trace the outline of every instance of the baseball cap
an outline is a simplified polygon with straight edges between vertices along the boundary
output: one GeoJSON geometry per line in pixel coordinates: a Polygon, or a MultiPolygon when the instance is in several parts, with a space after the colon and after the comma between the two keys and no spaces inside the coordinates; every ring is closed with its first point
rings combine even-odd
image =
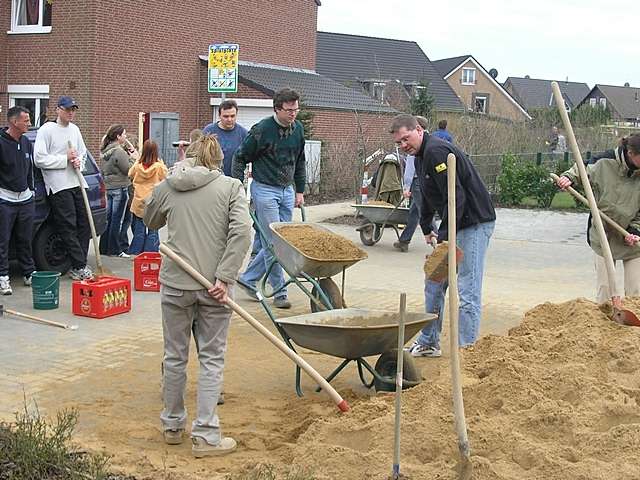
{"type": "Polygon", "coordinates": [[[67,108],[73,108],[71,107],[79,108],[75,100],[70,96],[60,96],[58,100],[58,104],[57,105],[58,107],[67,108]]]}

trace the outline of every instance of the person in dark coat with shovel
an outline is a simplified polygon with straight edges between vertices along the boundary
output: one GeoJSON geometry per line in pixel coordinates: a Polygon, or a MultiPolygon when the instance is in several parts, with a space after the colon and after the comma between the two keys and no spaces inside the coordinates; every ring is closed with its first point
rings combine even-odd
{"type": "MultiPolygon", "coordinates": [[[[495,226],[496,215],[490,196],[477,171],[464,152],[454,145],[427,133],[411,115],[401,114],[393,119],[390,130],[397,145],[406,153],[415,156],[416,168],[422,196],[421,224],[427,243],[442,242],[448,239],[447,222],[448,216],[447,173],[447,156],[451,153],[456,156],[456,191],[457,245],[465,254],[458,268],[459,298],[459,347],[466,347],[474,344],[478,337],[481,314],[481,295],[486,251],[495,226]],[[443,221],[438,229],[433,229],[432,222],[436,210],[443,221]]],[[[438,319],[428,324],[410,348],[412,356],[440,357],[441,353],[439,341],[447,282],[436,282],[426,278],[425,283],[425,306],[427,313],[438,313],[438,319]]]]}

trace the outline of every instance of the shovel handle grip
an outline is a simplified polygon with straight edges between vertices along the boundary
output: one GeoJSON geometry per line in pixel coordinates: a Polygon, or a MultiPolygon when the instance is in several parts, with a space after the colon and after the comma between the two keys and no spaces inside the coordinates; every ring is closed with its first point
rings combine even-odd
{"type": "MultiPolygon", "coordinates": [[[[345,412],[349,410],[349,405],[325,379],[303,359],[288,347],[284,342],[280,340],[268,330],[246,311],[232,300],[228,299],[227,304],[231,309],[246,321],[295,363],[314,379],[321,388],[328,393],[341,411],[345,412]]],[[[160,252],[164,254],[176,263],[187,273],[204,287],[208,290],[213,287],[212,283],[165,244],[161,242],[160,247],[160,252]]]]}

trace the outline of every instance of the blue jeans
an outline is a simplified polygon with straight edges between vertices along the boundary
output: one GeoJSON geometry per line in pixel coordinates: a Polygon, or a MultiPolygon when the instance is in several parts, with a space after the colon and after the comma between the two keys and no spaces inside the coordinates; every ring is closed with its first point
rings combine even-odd
{"type": "Polygon", "coordinates": [[[126,206],[128,199],[128,187],[121,187],[123,188],[107,189],[107,227],[104,233],[101,235],[99,247],[101,253],[107,255],[117,255],[122,252],[120,244],[120,232],[126,206]]]}
{"type": "MultiPolygon", "coordinates": [[[[275,222],[291,222],[295,200],[295,192],[293,186],[277,187],[259,183],[254,180],[251,185],[251,195],[258,221],[266,236],[266,241],[270,244],[273,239],[269,225],[275,222]]],[[[253,286],[265,275],[268,266],[273,259],[273,255],[261,244],[261,248],[240,278],[245,282],[253,286]]],[[[280,290],[285,283],[283,270],[277,263],[271,270],[268,280],[274,292],[280,290]]],[[[287,291],[285,289],[276,293],[275,298],[287,298],[287,291]]]]}
{"type": "Polygon", "coordinates": [[[133,255],[137,255],[143,252],[159,252],[159,237],[158,232],[159,231],[147,228],[142,219],[134,214],[132,214],[132,223],[133,237],[129,249],[129,254],[133,255]]]}
{"type": "MultiPolygon", "coordinates": [[[[457,232],[457,246],[461,248],[464,254],[463,259],[458,269],[459,305],[459,327],[458,338],[459,346],[463,347],[474,344],[478,338],[481,315],[481,301],[482,285],[486,252],[495,226],[495,221],[475,225],[461,230],[457,232]]],[[[442,321],[444,310],[444,298],[449,282],[438,283],[425,279],[425,312],[430,313],[438,313],[438,318],[425,326],[418,337],[417,342],[425,346],[440,347],[439,339],[442,326],[442,321]]]]}
{"type": "Polygon", "coordinates": [[[130,244],[128,235],[128,231],[131,225],[132,219],[132,212],[129,210],[131,202],[128,202],[124,215],[121,227],[119,239],[120,245],[121,250],[128,253],[129,245],[130,244]]]}
{"type": "Polygon", "coordinates": [[[399,238],[399,241],[405,243],[410,243],[414,233],[420,221],[421,211],[421,191],[419,182],[417,178],[414,178],[410,187],[411,195],[411,203],[408,215],[408,221],[404,229],[399,238]]]}

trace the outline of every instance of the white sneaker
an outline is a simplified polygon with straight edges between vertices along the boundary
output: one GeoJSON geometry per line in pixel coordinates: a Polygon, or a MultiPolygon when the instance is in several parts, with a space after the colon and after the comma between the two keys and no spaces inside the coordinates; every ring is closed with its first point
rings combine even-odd
{"type": "Polygon", "coordinates": [[[413,357],[429,357],[434,358],[441,357],[441,349],[433,346],[428,346],[422,345],[416,342],[415,342],[409,351],[413,357]]]}
{"type": "Polygon", "coordinates": [[[123,251],[124,252],[120,252],[117,256],[117,257],[122,258],[130,258],[130,255],[123,251]]]}
{"type": "Polygon", "coordinates": [[[31,287],[32,285],[32,276],[31,274],[27,276],[23,276],[23,280],[24,286],[31,287]]]}
{"type": "Polygon", "coordinates": [[[218,456],[227,454],[232,452],[236,449],[237,445],[236,441],[230,437],[226,437],[222,438],[219,444],[215,445],[208,444],[205,440],[199,437],[192,437],[192,454],[197,458],[201,458],[207,456],[218,456]]]}
{"type": "Polygon", "coordinates": [[[11,295],[12,293],[12,289],[10,285],[9,276],[0,276],[0,294],[3,295],[11,295]]]}

